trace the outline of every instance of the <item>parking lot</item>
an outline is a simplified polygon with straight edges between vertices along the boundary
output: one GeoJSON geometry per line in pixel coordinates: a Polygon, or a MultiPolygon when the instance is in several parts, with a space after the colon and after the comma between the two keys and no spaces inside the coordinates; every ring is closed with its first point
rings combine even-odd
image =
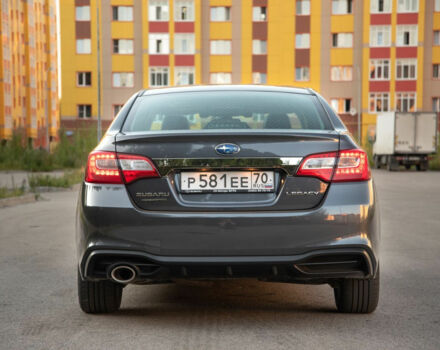
{"type": "Polygon", "coordinates": [[[294,285],[248,281],[189,282],[167,285],[145,286],[128,286],[124,292],[121,310],[115,314],[94,316],[82,313],[77,303],[74,237],[76,191],[56,192],[43,195],[43,201],[0,209],[0,349],[243,349],[290,349],[295,348],[324,349],[440,349],[440,172],[389,172],[380,170],[373,173],[380,202],[382,227],[381,273],[382,281],[380,303],[376,312],[369,315],[346,315],[336,313],[332,289],[328,286],[294,285]]]}

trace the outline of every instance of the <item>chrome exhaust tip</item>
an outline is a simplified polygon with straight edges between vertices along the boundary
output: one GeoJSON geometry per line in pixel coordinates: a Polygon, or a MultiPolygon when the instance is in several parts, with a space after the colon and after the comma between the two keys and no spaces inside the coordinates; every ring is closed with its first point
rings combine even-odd
{"type": "Polygon", "coordinates": [[[126,284],[131,282],[136,279],[137,273],[135,268],[127,265],[118,265],[111,270],[110,275],[111,279],[116,282],[119,283],[126,284]]]}

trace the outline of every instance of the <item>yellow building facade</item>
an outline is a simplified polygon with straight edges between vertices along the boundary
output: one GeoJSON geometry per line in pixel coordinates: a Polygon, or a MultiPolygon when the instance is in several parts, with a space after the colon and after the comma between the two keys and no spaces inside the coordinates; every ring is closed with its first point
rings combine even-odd
{"type": "Polygon", "coordinates": [[[61,2],[62,99],[61,106],[62,123],[67,127],[85,126],[95,122],[98,112],[98,41],[100,45],[101,115],[106,125],[112,120],[128,97],[140,89],[179,85],[204,84],[263,84],[308,87],[320,92],[339,113],[352,132],[357,133],[357,115],[362,114],[362,133],[366,134],[380,112],[387,111],[421,111],[440,110],[440,1],[403,0],[164,0],[65,0],[61,2]]]}
{"type": "Polygon", "coordinates": [[[57,45],[56,0],[30,0],[26,1],[4,0],[0,2],[0,25],[2,41],[0,47],[0,140],[9,140],[15,132],[24,135],[33,146],[42,147],[47,147],[51,139],[56,137],[60,125],[59,118],[57,45]]]}

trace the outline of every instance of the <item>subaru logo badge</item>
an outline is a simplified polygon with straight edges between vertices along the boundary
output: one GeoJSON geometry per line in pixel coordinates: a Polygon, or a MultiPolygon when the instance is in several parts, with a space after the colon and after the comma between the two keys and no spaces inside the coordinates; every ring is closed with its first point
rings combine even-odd
{"type": "Polygon", "coordinates": [[[230,155],[238,153],[240,151],[240,147],[238,145],[229,143],[222,143],[224,144],[220,144],[215,147],[215,151],[219,154],[224,155],[230,155]]]}

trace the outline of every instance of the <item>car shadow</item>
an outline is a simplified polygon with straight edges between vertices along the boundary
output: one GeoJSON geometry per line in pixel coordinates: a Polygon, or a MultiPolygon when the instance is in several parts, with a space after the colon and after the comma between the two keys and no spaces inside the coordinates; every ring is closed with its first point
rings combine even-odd
{"type": "Polygon", "coordinates": [[[126,317],[130,319],[140,319],[146,317],[150,320],[164,324],[185,322],[190,319],[205,318],[215,318],[239,323],[247,320],[258,321],[267,321],[277,316],[302,315],[306,317],[316,313],[335,314],[336,310],[334,303],[332,289],[327,285],[316,286],[258,282],[254,280],[230,280],[226,281],[183,281],[166,285],[128,286],[124,291],[123,302],[120,310],[113,317],[126,317]]]}

